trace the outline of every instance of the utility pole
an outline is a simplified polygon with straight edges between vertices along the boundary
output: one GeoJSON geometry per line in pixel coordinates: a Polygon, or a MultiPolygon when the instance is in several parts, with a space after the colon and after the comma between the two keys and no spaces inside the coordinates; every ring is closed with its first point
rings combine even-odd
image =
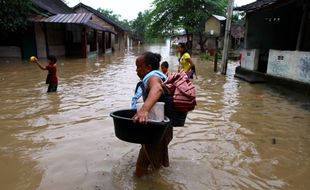
{"type": "Polygon", "coordinates": [[[217,68],[218,54],[218,37],[215,37],[215,49],[214,64],[214,72],[217,72],[217,68]]]}
{"type": "Polygon", "coordinates": [[[223,55],[222,72],[220,72],[224,75],[226,75],[227,67],[228,58],[228,54],[230,34],[231,23],[233,11],[233,8],[234,0],[228,0],[227,18],[226,20],[225,33],[224,40],[223,55]]]}

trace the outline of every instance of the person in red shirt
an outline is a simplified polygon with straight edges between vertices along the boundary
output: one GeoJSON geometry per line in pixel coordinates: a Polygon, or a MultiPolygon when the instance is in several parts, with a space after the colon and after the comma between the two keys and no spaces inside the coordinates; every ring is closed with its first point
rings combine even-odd
{"type": "Polygon", "coordinates": [[[39,62],[37,58],[34,58],[32,61],[36,63],[41,70],[47,70],[48,72],[48,74],[46,80],[46,84],[49,84],[47,92],[56,92],[57,90],[58,83],[57,70],[57,64],[56,66],[57,59],[56,57],[51,55],[47,58],[49,62],[49,64],[45,66],[42,66],[39,62]]]}

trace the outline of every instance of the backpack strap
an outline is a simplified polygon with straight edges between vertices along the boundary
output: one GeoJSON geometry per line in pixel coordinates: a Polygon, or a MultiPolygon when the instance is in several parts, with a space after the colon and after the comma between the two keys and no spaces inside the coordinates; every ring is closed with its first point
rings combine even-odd
{"type": "Polygon", "coordinates": [[[139,87],[141,87],[143,91],[143,88],[140,86],[144,86],[142,81],[140,81],[136,84],[135,93],[137,93],[139,87]]]}

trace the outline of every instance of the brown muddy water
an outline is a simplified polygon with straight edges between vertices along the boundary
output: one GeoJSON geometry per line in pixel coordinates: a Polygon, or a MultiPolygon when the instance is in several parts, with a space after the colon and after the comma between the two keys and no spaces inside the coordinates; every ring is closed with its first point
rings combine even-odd
{"type": "Polygon", "coordinates": [[[232,77],[237,63],[230,63],[227,76],[213,73],[213,64],[195,59],[198,77],[194,82],[197,88],[198,107],[189,114],[185,128],[174,128],[174,138],[169,147],[171,166],[140,179],[133,176],[136,159],[140,145],[123,142],[115,137],[112,119],[108,115],[112,111],[129,107],[132,94],[138,79],[135,72],[135,59],[138,54],[146,50],[158,52],[171,64],[171,70],[175,72],[177,65],[175,55],[166,44],[141,47],[125,52],[102,56],[91,59],[60,59],[58,63],[59,87],[57,93],[47,94],[45,82],[46,72],[40,70],[32,63],[9,59],[0,59],[0,190],[29,190],[36,189],[45,190],[56,189],[67,190],[76,189],[91,190],[142,189],[161,190],[180,189],[184,190],[227,189],[292,189],[305,190],[310,188],[310,100],[293,92],[260,84],[249,84],[232,77]]]}

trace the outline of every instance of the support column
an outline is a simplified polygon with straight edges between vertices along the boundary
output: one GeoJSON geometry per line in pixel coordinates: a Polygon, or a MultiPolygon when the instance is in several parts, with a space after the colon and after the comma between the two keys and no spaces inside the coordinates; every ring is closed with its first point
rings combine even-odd
{"type": "Polygon", "coordinates": [[[94,45],[94,51],[97,51],[98,50],[97,45],[98,41],[98,37],[97,30],[94,30],[94,43],[93,41],[94,45]]]}
{"type": "Polygon", "coordinates": [[[305,5],[304,3],[303,8],[303,14],[299,29],[299,32],[296,46],[296,50],[301,50],[302,47],[302,43],[304,34],[305,23],[307,18],[308,10],[308,5],[305,5]]]}
{"type": "Polygon", "coordinates": [[[81,44],[82,48],[81,46],[82,50],[82,58],[87,58],[87,32],[85,27],[83,27],[81,35],[81,44]]]}
{"type": "Polygon", "coordinates": [[[43,23],[43,27],[45,39],[46,53],[46,57],[49,57],[49,52],[48,37],[46,23],[43,23]]]}
{"type": "Polygon", "coordinates": [[[102,35],[102,53],[105,53],[106,51],[106,44],[105,33],[103,30],[102,35]]]}
{"type": "Polygon", "coordinates": [[[234,0],[229,0],[228,3],[228,12],[226,21],[225,32],[224,40],[223,57],[222,72],[220,72],[224,75],[226,75],[228,59],[229,41],[230,35],[231,19],[232,19],[233,9],[234,0]]]}
{"type": "Polygon", "coordinates": [[[108,48],[112,48],[113,46],[112,45],[112,41],[111,34],[109,31],[108,36],[108,41],[107,39],[108,44],[108,48]]]}

